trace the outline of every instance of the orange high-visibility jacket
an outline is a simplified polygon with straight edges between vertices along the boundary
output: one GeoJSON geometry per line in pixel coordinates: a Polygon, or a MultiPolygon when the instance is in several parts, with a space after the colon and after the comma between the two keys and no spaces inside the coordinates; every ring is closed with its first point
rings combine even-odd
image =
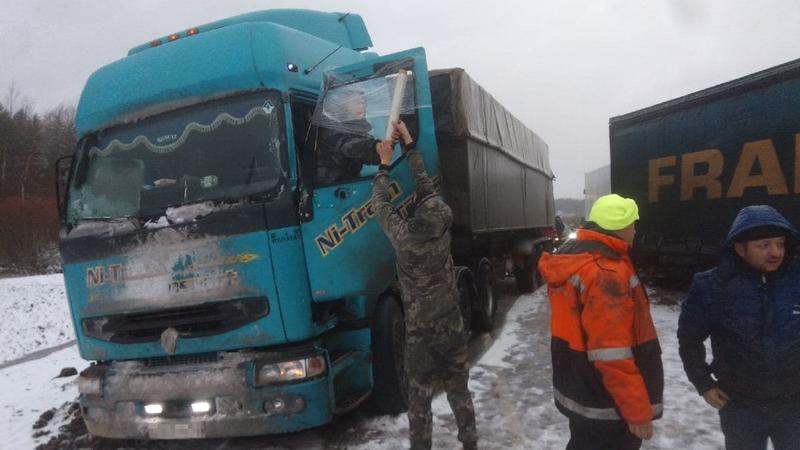
{"type": "Polygon", "coordinates": [[[553,366],[554,396],[557,408],[571,419],[596,423],[624,422],[639,424],[660,417],[662,412],[663,372],[660,347],[650,313],[648,299],[629,258],[627,243],[618,237],[580,228],[576,240],[566,242],[555,254],[543,254],[538,266],[547,284],[552,310],[551,324],[552,330],[551,350],[553,366]]]}

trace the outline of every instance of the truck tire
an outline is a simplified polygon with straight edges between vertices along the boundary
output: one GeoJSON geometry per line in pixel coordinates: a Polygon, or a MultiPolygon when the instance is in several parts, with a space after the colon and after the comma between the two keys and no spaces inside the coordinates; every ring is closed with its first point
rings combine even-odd
{"type": "Polygon", "coordinates": [[[537,245],[534,249],[532,254],[523,256],[522,267],[515,265],[514,270],[514,274],[519,293],[526,293],[533,292],[544,282],[538,270],[538,263],[543,251],[542,245],[537,245]]]}
{"type": "Polygon", "coordinates": [[[465,330],[469,332],[472,328],[472,324],[473,306],[475,302],[475,288],[472,277],[471,271],[466,267],[461,266],[456,268],[457,286],[459,297],[459,305],[465,330]]]}
{"type": "Polygon", "coordinates": [[[398,414],[407,410],[407,381],[404,364],[405,334],[404,315],[398,299],[391,294],[380,299],[375,307],[372,334],[373,374],[373,391],[369,400],[368,409],[372,412],[378,414],[398,414]]]}
{"type": "Polygon", "coordinates": [[[535,288],[535,282],[536,278],[534,273],[535,269],[534,260],[534,255],[525,255],[522,260],[522,266],[515,264],[514,269],[514,273],[517,289],[520,293],[527,293],[532,292],[535,288]]]}
{"type": "Polygon", "coordinates": [[[494,325],[494,319],[497,307],[494,295],[494,278],[492,272],[492,266],[488,259],[483,258],[478,264],[476,275],[477,303],[473,313],[473,321],[476,330],[483,332],[488,332],[492,330],[494,325]]]}

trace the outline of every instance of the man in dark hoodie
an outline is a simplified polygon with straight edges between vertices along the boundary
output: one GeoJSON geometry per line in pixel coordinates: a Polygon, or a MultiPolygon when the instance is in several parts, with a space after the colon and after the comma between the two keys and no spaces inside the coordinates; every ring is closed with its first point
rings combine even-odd
{"type": "Polygon", "coordinates": [[[695,275],[688,296],[682,305],[678,333],[680,355],[688,378],[708,403],[719,411],[721,428],[725,437],[726,449],[766,449],[768,438],[772,440],[775,450],[800,449],[800,262],[788,250],[797,230],[775,209],[766,204],[744,207],[736,217],[725,241],[726,247],[718,267],[695,275]],[[710,337],[713,360],[710,365],[706,361],[705,340],[710,337]]]}
{"type": "Polygon", "coordinates": [[[331,95],[330,99],[326,98],[325,112],[326,118],[319,126],[317,160],[316,181],[317,185],[326,185],[357,178],[364,164],[371,165],[377,165],[380,161],[376,152],[379,140],[372,138],[370,134],[372,127],[366,119],[366,99],[362,92],[354,90],[345,90],[331,95]]]}
{"type": "Polygon", "coordinates": [[[635,222],[638,218],[638,208],[634,200],[610,194],[598,198],[592,207],[587,225],[577,231],[577,238],[566,242],[553,254],[544,254],[540,260],[539,269],[547,283],[552,312],[551,319],[551,354],[553,366],[553,388],[556,407],[569,418],[570,439],[566,450],[618,450],[639,449],[643,439],[650,439],[653,434],[652,421],[662,414],[663,370],[660,356],[661,352],[645,291],[637,276],[628,254],[635,235],[635,222]]]}
{"type": "Polygon", "coordinates": [[[474,408],[468,386],[468,334],[460,312],[453,261],[450,250],[450,228],[453,218],[451,209],[435,191],[433,182],[426,173],[423,160],[403,122],[397,122],[395,136],[401,138],[416,185],[414,196],[415,200],[408,217],[404,217],[391,205],[389,167],[394,149],[389,141],[382,141],[378,148],[381,164],[374,180],[372,203],[377,218],[395,250],[398,279],[402,293],[406,330],[405,367],[408,380],[408,412],[411,450],[430,450],[432,443],[431,435],[432,429],[431,402],[436,384],[443,386],[458,426],[458,438],[462,443],[464,450],[477,450],[477,437],[474,408]]]}

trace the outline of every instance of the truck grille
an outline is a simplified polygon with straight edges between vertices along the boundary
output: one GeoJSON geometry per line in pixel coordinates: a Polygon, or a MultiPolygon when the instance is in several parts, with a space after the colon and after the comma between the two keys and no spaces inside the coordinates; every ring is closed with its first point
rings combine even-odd
{"type": "Polygon", "coordinates": [[[269,312],[268,299],[264,297],[247,298],[185,307],[138,313],[110,315],[83,319],[82,324],[85,334],[104,341],[118,343],[138,343],[158,341],[165,330],[171,327],[178,331],[179,335],[186,338],[212,335],[227,332],[266,316],[269,312]]]}
{"type": "Polygon", "coordinates": [[[200,354],[178,355],[170,356],[146,358],[142,360],[143,364],[148,367],[161,367],[187,365],[217,363],[220,359],[218,353],[202,353],[200,354]]]}

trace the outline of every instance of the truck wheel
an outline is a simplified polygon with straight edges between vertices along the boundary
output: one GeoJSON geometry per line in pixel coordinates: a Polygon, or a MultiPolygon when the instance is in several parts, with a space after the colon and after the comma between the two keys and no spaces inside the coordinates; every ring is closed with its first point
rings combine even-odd
{"type": "Polygon", "coordinates": [[[517,288],[520,293],[525,293],[532,292],[535,288],[535,263],[534,265],[535,255],[524,255],[521,265],[515,264],[514,269],[514,275],[516,282],[517,288]]]}
{"type": "Polygon", "coordinates": [[[533,256],[533,269],[532,267],[534,286],[533,284],[533,289],[536,289],[544,283],[544,281],[540,271],[538,269],[539,261],[542,256],[544,251],[552,252],[552,245],[547,245],[546,249],[544,245],[542,246],[538,246],[535,248],[535,252],[533,256]]]}
{"type": "Polygon", "coordinates": [[[538,269],[538,264],[543,252],[543,248],[537,245],[534,249],[533,254],[523,256],[522,267],[515,265],[515,269],[514,273],[518,289],[520,293],[528,293],[533,291],[544,282],[538,269]]]}
{"type": "Polygon", "coordinates": [[[456,267],[457,286],[459,297],[459,305],[465,330],[471,330],[471,322],[473,313],[474,293],[475,290],[470,270],[466,267],[456,267]]]}
{"type": "Polygon", "coordinates": [[[474,313],[474,322],[477,330],[484,332],[488,332],[492,330],[494,325],[494,319],[497,308],[494,295],[494,281],[491,263],[485,258],[479,262],[476,277],[477,278],[476,285],[478,297],[478,301],[474,313]]]}
{"type": "Polygon", "coordinates": [[[373,374],[373,389],[368,406],[369,410],[377,414],[397,414],[407,410],[407,381],[404,364],[405,340],[405,329],[403,312],[396,297],[389,295],[380,299],[375,310],[372,334],[373,374]]]}

